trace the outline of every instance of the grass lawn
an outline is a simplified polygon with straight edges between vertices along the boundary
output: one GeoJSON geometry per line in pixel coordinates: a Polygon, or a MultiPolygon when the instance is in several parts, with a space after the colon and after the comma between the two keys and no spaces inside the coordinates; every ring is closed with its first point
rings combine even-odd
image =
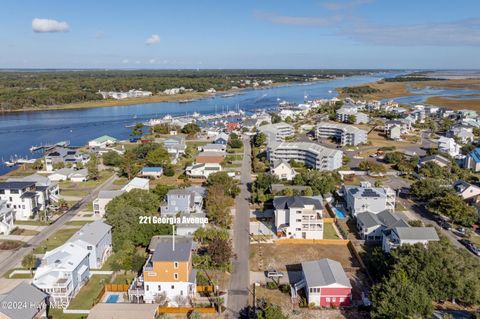
{"type": "Polygon", "coordinates": [[[94,222],[92,221],[80,220],[76,220],[74,221],[70,221],[66,223],[66,225],[73,226],[82,226],[88,223],[94,222]]]}
{"type": "Polygon", "coordinates": [[[324,223],[324,239],[340,239],[336,232],[332,223],[324,223]]]}
{"type": "MultiPolygon", "coordinates": [[[[25,268],[13,268],[9,270],[4,274],[3,278],[4,277],[5,278],[9,278],[9,275],[15,270],[29,270],[25,268]]],[[[12,278],[14,278],[13,276],[12,278]]]]}
{"type": "Polygon", "coordinates": [[[51,318],[58,319],[83,319],[87,318],[88,315],[84,314],[64,314],[62,309],[56,309],[50,308],[48,312],[48,316],[51,318]]]}
{"type": "Polygon", "coordinates": [[[39,245],[39,246],[34,249],[34,253],[39,254],[41,254],[45,252],[45,251],[49,251],[53,249],[58,247],[66,242],[74,233],[78,231],[78,229],[61,229],[59,230],[53,234],[39,245]]]}
{"type": "Polygon", "coordinates": [[[93,211],[93,202],[89,202],[91,203],[87,203],[84,208],[85,211],[93,211]]]}
{"type": "Polygon", "coordinates": [[[111,281],[111,283],[116,284],[131,284],[133,280],[136,277],[136,273],[132,272],[127,272],[126,274],[123,272],[116,275],[114,280],[111,281]]]}
{"type": "Polygon", "coordinates": [[[475,245],[480,246],[480,236],[478,235],[471,235],[469,239],[475,244],[475,245]]]}
{"type": "Polygon", "coordinates": [[[0,251],[3,250],[13,250],[18,248],[26,244],[26,243],[22,241],[12,240],[0,240],[0,251]]]}
{"type": "Polygon", "coordinates": [[[10,277],[7,278],[11,279],[29,279],[33,278],[33,275],[31,274],[16,274],[10,277]]]}
{"type": "Polygon", "coordinates": [[[122,186],[126,185],[128,183],[128,179],[124,177],[123,177],[116,179],[113,183],[113,185],[117,185],[122,186]]]}
{"type": "Polygon", "coordinates": [[[92,306],[95,299],[99,294],[103,287],[105,283],[109,282],[111,275],[94,275],[89,279],[88,283],[84,285],[74,299],[70,302],[69,309],[91,309],[92,306]]]}
{"type": "Polygon", "coordinates": [[[408,210],[399,202],[396,202],[395,206],[395,210],[398,211],[404,211],[408,210]]]}
{"type": "Polygon", "coordinates": [[[15,225],[25,225],[42,226],[46,226],[50,225],[50,222],[46,222],[35,220],[29,220],[25,221],[17,220],[15,221],[15,225]]]}
{"type": "Polygon", "coordinates": [[[11,235],[16,235],[29,236],[33,236],[38,234],[40,232],[33,230],[25,229],[17,227],[15,227],[15,228],[11,233],[11,235]]]}

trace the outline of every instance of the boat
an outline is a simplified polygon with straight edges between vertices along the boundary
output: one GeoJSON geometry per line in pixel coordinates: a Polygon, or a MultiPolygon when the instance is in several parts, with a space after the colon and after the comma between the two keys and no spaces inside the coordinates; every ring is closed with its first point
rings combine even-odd
{"type": "Polygon", "coordinates": [[[232,93],[228,93],[223,95],[220,97],[225,97],[223,98],[228,97],[232,97],[236,95],[237,94],[232,93]]]}
{"type": "Polygon", "coordinates": [[[200,117],[200,113],[196,112],[195,111],[192,115],[192,117],[196,118],[200,117]]]}

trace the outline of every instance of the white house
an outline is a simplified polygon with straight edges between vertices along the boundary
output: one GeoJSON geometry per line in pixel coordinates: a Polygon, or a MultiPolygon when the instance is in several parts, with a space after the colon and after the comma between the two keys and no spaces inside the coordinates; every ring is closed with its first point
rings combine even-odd
{"type": "Polygon", "coordinates": [[[186,175],[191,178],[203,178],[207,179],[210,174],[218,172],[222,170],[222,168],[220,164],[216,163],[199,163],[201,164],[196,164],[189,166],[186,167],[186,175]]]}
{"type": "Polygon", "coordinates": [[[69,179],[73,182],[84,182],[88,180],[88,169],[85,168],[85,169],[76,170],[72,172],[69,176],[69,179]]]}
{"type": "Polygon", "coordinates": [[[114,198],[124,193],[126,191],[120,190],[101,190],[98,195],[96,199],[93,202],[93,208],[95,215],[98,215],[102,217],[105,215],[105,209],[108,203],[114,198]]]}
{"type": "Polygon", "coordinates": [[[59,191],[60,192],[58,183],[51,181],[48,177],[37,174],[33,174],[28,176],[20,177],[14,177],[7,179],[7,182],[34,182],[35,184],[36,192],[38,197],[37,201],[39,205],[38,210],[44,210],[50,205],[58,202],[59,191]]]}
{"type": "Polygon", "coordinates": [[[53,172],[52,174],[48,175],[48,179],[52,181],[63,181],[70,180],[73,182],[82,182],[87,181],[88,177],[88,171],[86,168],[78,170],[76,170],[72,168],[63,168],[53,172]]]}
{"type": "Polygon", "coordinates": [[[161,167],[143,167],[139,174],[138,175],[142,177],[153,178],[158,178],[162,176],[163,174],[163,168],[161,167]]]}
{"type": "Polygon", "coordinates": [[[104,263],[110,255],[112,251],[112,237],[111,226],[100,221],[96,221],[91,223],[86,224],[70,238],[69,242],[72,242],[86,249],[89,253],[89,265],[90,269],[98,269],[102,267],[104,263]]]}
{"type": "Polygon", "coordinates": [[[290,181],[295,177],[297,173],[296,172],[290,165],[286,160],[277,160],[272,163],[271,172],[275,176],[280,179],[284,179],[290,181]]]}
{"type": "Polygon", "coordinates": [[[132,189],[136,189],[149,190],[149,179],[145,178],[134,177],[127,185],[125,185],[122,189],[122,190],[128,192],[132,190],[132,189]]]}
{"type": "Polygon", "coordinates": [[[384,231],[382,243],[382,248],[385,252],[389,252],[394,249],[402,245],[411,245],[419,243],[426,245],[430,242],[435,241],[439,241],[438,235],[434,227],[396,227],[384,231]]]}
{"type": "Polygon", "coordinates": [[[53,250],[46,252],[39,267],[36,270],[33,280],[33,285],[37,287],[50,296],[50,302],[60,307],[68,305],[73,297],[77,294],[80,289],[88,280],[90,276],[89,259],[89,251],[86,249],[72,242],[68,242],[63,245],[53,250]]]}
{"type": "Polygon", "coordinates": [[[356,223],[358,232],[363,239],[368,241],[373,240],[380,241],[383,237],[383,230],[396,227],[410,227],[408,223],[399,216],[391,211],[386,210],[376,214],[369,212],[363,212],[356,215],[356,223]]]}
{"type": "Polygon", "coordinates": [[[34,218],[40,209],[42,207],[46,207],[47,203],[45,198],[43,198],[43,202],[39,202],[41,192],[37,190],[36,185],[34,181],[15,181],[11,182],[0,182],[0,200],[6,201],[6,208],[13,208],[15,215],[15,220],[26,220],[34,218]]]}
{"type": "Polygon", "coordinates": [[[7,207],[7,202],[3,200],[0,200],[0,234],[3,235],[7,235],[13,230],[14,226],[14,211],[12,207],[7,207]]]}
{"type": "Polygon", "coordinates": [[[453,157],[454,157],[460,154],[460,145],[456,143],[454,139],[442,136],[441,136],[438,141],[438,148],[440,152],[446,153],[453,157]]]}
{"type": "Polygon", "coordinates": [[[87,145],[91,148],[105,148],[116,144],[118,140],[115,138],[107,135],[103,135],[103,136],[97,138],[89,141],[87,145]]]}
{"type": "Polygon", "coordinates": [[[321,197],[293,196],[280,196],[274,198],[273,202],[274,210],[276,231],[278,236],[284,236],[289,238],[312,239],[323,239],[323,231],[324,227],[323,216],[323,212],[324,208],[321,197]]]}
{"type": "Polygon", "coordinates": [[[364,212],[379,213],[385,210],[394,211],[396,198],[395,191],[387,187],[380,187],[376,188],[372,187],[370,183],[363,181],[361,186],[353,186],[347,185],[343,187],[343,192],[346,203],[347,209],[355,216],[360,213],[364,212]]]}
{"type": "Polygon", "coordinates": [[[453,189],[466,201],[472,202],[476,202],[480,196],[480,187],[462,180],[459,180],[453,184],[453,189]]]}

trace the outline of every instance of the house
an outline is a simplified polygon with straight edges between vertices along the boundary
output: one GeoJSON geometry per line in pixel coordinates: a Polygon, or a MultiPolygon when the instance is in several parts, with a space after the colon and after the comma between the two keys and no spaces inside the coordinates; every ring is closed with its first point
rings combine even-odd
{"type": "Polygon", "coordinates": [[[438,150],[441,152],[446,153],[453,157],[454,157],[460,154],[460,145],[456,143],[454,139],[442,136],[441,136],[438,141],[438,150]]]}
{"type": "Polygon", "coordinates": [[[459,140],[462,144],[472,143],[474,140],[473,128],[461,125],[458,125],[453,127],[447,132],[446,136],[451,138],[455,138],[459,140]]]}
{"type": "Polygon", "coordinates": [[[199,151],[208,152],[217,152],[222,153],[226,152],[226,145],[224,144],[205,144],[207,145],[199,146],[198,149],[199,151]]]}
{"type": "Polygon", "coordinates": [[[410,227],[408,223],[396,214],[388,210],[385,210],[379,213],[363,212],[356,215],[356,223],[358,232],[362,239],[369,241],[374,240],[378,241],[382,240],[384,230],[396,227],[410,227]]]}
{"type": "Polygon", "coordinates": [[[135,177],[125,185],[121,190],[128,192],[134,189],[149,190],[149,186],[150,180],[145,178],[144,178],[135,177]]]}
{"type": "Polygon", "coordinates": [[[33,219],[39,211],[41,207],[46,207],[48,204],[46,198],[41,198],[41,191],[37,191],[36,185],[34,181],[15,181],[11,182],[0,182],[0,200],[5,201],[6,208],[13,208],[15,215],[15,220],[26,220],[33,219]],[[38,201],[42,199],[42,202],[38,201]]]}
{"type": "Polygon", "coordinates": [[[142,275],[133,282],[128,291],[129,300],[132,302],[144,301],[146,303],[154,303],[163,295],[170,305],[177,306],[187,305],[188,299],[196,295],[196,270],[193,269],[192,258],[193,241],[191,237],[176,237],[174,242],[171,236],[151,238],[155,241],[155,248],[152,254],[150,254],[143,268],[142,275]]]}
{"type": "Polygon", "coordinates": [[[271,172],[275,176],[280,179],[284,179],[290,181],[295,177],[297,173],[296,172],[290,165],[286,160],[277,160],[272,163],[271,172]]]}
{"type": "Polygon", "coordinates": [[[175,229],[175,234],[178,236],[193,236],[196,230],[200,228],[205,227],[205,223],[201,221],[207,220],[206,213],[202,212],[189,213],[185,213],[181,212],[177,216],[182,219],[187,217],[189,222],[183,222],[177,225],[175,229]]]}
{"type": "Polygon", "coordinates": [[[54,165],[59,163],[68,164],[72,166],[72,167],[76,167],[77,162],[84,165],[89,161],[90,157],[89,155],[74,149],[69,148],[61,146],[57,146],[47,151],[46,151],[44,159],[45,161],[45,169],[48,171],[53,171],[54,165]]]}
{"type": "Polygon", "coordinates": [[[153,178],[155,179],[161,177],[163,174],[163,168],[161,167],[143,167],[141,171],[140,171],[138,175],[142,177],[153,178]]]}
{"type": "Polygon", "coordinates": [[[388,187],[378,187],[376,188],[372,187],[370,183],[366,182],[362,182],[361,186],[344,185],[343,189],[343,193],[346,204],[346,208],[350,211],[353,216],[363,212],[379,213],[385,210],[394,211],[396,198],[395,191],[388,187]]]}
{"type": "Polygon", "coordinates": [[[418,166],[419,168],[423,166],[427,163],[429,162],[433,162],[440,166],[441,167],[445,167],[450,165],[451,163],[451,161],[445,157],[437,154],[438,155],[427,156],[420,159],[419,162],[418,166]]]}
{"type": "Polygon", "coordinates": [[[271,162],[278,160],[284,160],[288,162],[292,160],[302,163],[311,168],[323,171],[328,171],[337,169],[342,166],[343,152],[339,150],[327,148],[318,144],[309,142],[284,142],[280,143],[269,143],[267,146],[267,159],[271,162]]]}
{"type": "Polygon", "coordinates": [[[382,249],[386,252],[390,252],[393,248],[394,249],[400,246],[409,244],[411,245],[419,243],[426,245],[430,242],[435,241],[439,241],[438,235],[434,227],[394,227],[394,228],[383,231],[382,249]]]}
{"type": "Polygon", "coordinates": [[[400,128],[400,133],[403,134],[409,133],[412,129],[412,122],[408,120],[404,119],[397,119],[393,120],[387,120],[385,123],[384,127],[384,131],[388,136],[391,129],[396,126],[400,128]]]}
{"type": "Polygon", "coordinates": [[[78,292],[83,285],[87,282],[90,277],[89,258],[89,251],[86,249],[72,242],[67,242],[61,246],[45,253],[40,265],[36,271],[33,280],[33,285],[37,287],[50,296],[50,302],[59,306],[67,306],[71,300],[78,292]]]}
{"type": "Polygon", "coordinates": [[[97,196],[97,197],[93,202],[93,208],[95,215],[102,217],[105,215],[105,209],[108,203],[114,198],[124,193],[126,191],[120,190],[101,190],[97,196]]]}
{"type": "Polygon", "coordinates": [[[7,179],[7,182],[16,182],[14,181],[23,182],[35,182],[36,191],[38,198],[39,210],[46,210],[49,205],[56,203],[59,199],[59,187],[58,183],[51,181],[48,177],[37,174],[27,175],[29,176],[19,177],[14,177],[7,179]]]}
{"type": "Polygon", "coordinates": [[[115,138],[107,135],[103,135],[103,136],[97,138],[89,141],[87,145],[91,148],[105,148],[116,144],[118,140],[115,138]]]}
{"type": "Polygon", "coordinates": [[[194,162],[198,164],[203,163],[214,163],[219,164],[223,162],[225,158],[226,154],[225,152],[214,152],[206,151],[208,152],[203,151],[205,152],[200,152],[197,156],[194,162]]]}
{"type": "Polygon", "coordinates": [[[35,287],[25,282],[21,282],[14,288],[8,292],[0,295],[0,302],[2,306],[0,308],[0,318],[5,319],[32,319],[47,318],[47,313],[46,313],[48,301],[48,295],[35,287]]]}
{"type": "Polygon", "coordinates": [[[210,174],[218,172],[222,170],[222,168],[220,164],[214,163],[199,163],[201,164],[196,164],[189,166],[186,167],[186,175],[191,178],[202,178],[207,179],[210,174]]]}
{"type": "Polygon", "coordinates": [[[367,136],[367,132],[356,127],[355,126],[337,123],[324,122],[320,122],[316,127],[315,134],[318,140],[322,140],[332,138],[336,140],[340,145],[344,146],[349,145],[353,145],[366,144],[368,141],[367,136]]]}
{"type": "Polygon", "coordinates": [[[88,177],[88,169],[84,168],[85,169],[76,170],[72,168],[62,168],[53,172],[52,174],[48,175],[48,179],[52,181],[63,181],[70,180],[73,182],[83,182],[87,181],[88,177]]]}
{"type": "Polygon", "coordinates": [[[89,313],[87,319],[104,319],[108,318],[123,319],[129,319],[133,318],[142,319],[156,319],[157,315],[158,305],[154,304],[142,304],[120,303],[98,303],[91,308],[89,313]]]}
{"type": "Polygon", "coordinates": [[[302,280],[294,285],[295,294],[298,289],[305,288],[306,297],[309,304],[313,304],[317,307],[333,307],[350,306],[352,297],[352,287],[348,278],[340,263],[326,258],[322,260],[302,262],[302,280]]]}
{"type": "Polygon", "coordinates": [[[8,235],[14,228],[14,219],[15,215],[14,211],[12,207],[7,207],[7,202],[3,200],[0,200],[0,235],[8,235]]]}
{"type": "Polygon", "coordinates": [[[225,132],[221,132],[215,137],[214,142],[214,144],[221,144],[226,145],[228,142],[229,138],[228,134],[224,133],[225,132]]]}
{"type": "Polygon", "coordinates": [[[464,200],[470,203],[474,203],[479,201],[478,200],[480,195],[480,187],[464,181],[463,180],[459,180],[453,184],[453,188],[457,194],[461,196],[464,200]]]}
{"type": "Polygon", "coordinates": [[[168,153],[174,157],[174,158],[178,158],[181,155],[185,154],[186,146],[185,142],[185,138],[183,136],[176,135],[172,136],[171,136],[163,141],[163,145],[164,145],[168,153]]]}
{"type": "Polygon", "coordinates": [[[89,269],[98,269],[102,267],[104,263],[110,255],[112,251],[112,237],[111,226],[100,221],[96,221],[91,223],[86,224],[69,239],[69,242],[72,242],[86,250],[89,251],[89,269]]]}
{"type": "Polygon", "coordinates": [[[161,204],[160,209],[161,215],[175,215],[180,212],[189,213],[198,213],[202,212],[203,202],[203,196],[205,192],[204,188],[200,187],[188,187],[190,188],[179,189],[175,189],[168,191],[165,202],[161,204]]]}
{"type": "Polygon", "coordinates": [[[389,128],[387,135],[389,139],[394,140],[400,140],[401,138],[401,130],[400,126],[394,125],[389,128]]]}
{"type": "Polygon", "coordinates": [[[480,147],[478,147],[474,149],[474,150],[467,154],[466,158],[464,162],[464,167],[472,170],[476,172],[480,171],[480,147]]]}
{"type": "Polygon", "coordinates": [[[321,197],[293,196],[277,196],[279,197],[274,197],[273,204],[275,211],[275,224],[277,236],[284,236],[290,238],[313,239],[323,239],[323,212],[324,208],[321,197]]]}

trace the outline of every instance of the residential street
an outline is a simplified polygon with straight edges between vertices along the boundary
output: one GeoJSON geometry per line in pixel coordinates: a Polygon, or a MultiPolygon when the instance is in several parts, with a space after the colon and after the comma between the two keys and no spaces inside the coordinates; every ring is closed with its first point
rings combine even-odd
{"type": "Polygon", "coordinates": [[[249,204],[251,195],[249,189],[249,185],[251,182],[251,149],[249,137],[243,137],[244,147],[244,155],[242,165],[240,182],[241,192],[236,199],[236,215],[234,219],[233,232],[233,245],[234,253],[237,257],[233,264],[233,270],[230,281],[230,285],[228,293],[228,302],[226,316],[228,318],[239,318],[245,316],[240,312],[248,306],[249,296],[249,204]]]}
{"type": "Polygon", "coordinates": [[[4,275],[9,270],[20,264],[24,256],[30,253],[33,249],[41,244],[45,239],[49,237],[61,228],[79,212],[80,212],[84,205],[94,200],[98,194],[100,190],[110,187],[117,178],[115,173],[103,183],[93,190],[90,194],[85,197],[75,205],[70,208],[67,213],[66,213],[59,218],[52,224],[48,226],[30,240],[27,243],[26,247],[22,247],[0,262],[0,277],[4,275]]]}

